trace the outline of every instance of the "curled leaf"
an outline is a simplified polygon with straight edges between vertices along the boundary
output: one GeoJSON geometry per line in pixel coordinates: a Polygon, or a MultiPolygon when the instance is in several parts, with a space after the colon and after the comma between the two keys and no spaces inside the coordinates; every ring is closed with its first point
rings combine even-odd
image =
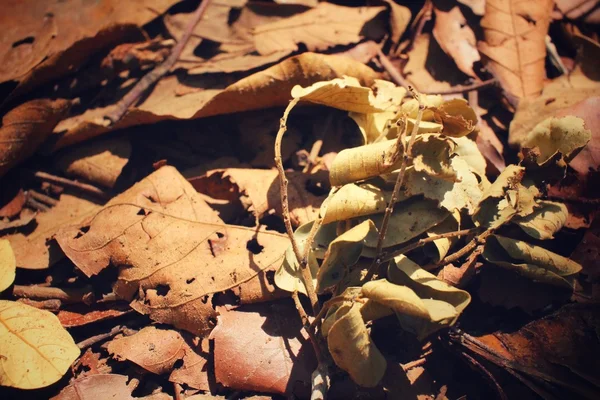
{"type": "Polygon", "coordinates": [[[566,206],[561,203],[546,201],[538,201],[539,208],[532,213],[524,217],[516,217],[511,221],[519,226],[526,233],[532,237],[541,240],[552,239],[554,234],[560,230],[564,225],[568,216],[568,211],[566,206]]]}
{"type": "Polygon", "coordinates": [[[465,99],[458,98],[444,102],[438,107],[432,109],[434,114],[434,120],[443,125],[442,134],[452,137],[461,137],[469,134],[476,129],[477,119],[477,115],[465,99]]]}
{"type": "Polygon", "coordinates": [[[431,176],[438,177],[445,180],[456,181],[456,172],[452,167],[450,157],[454,151],[456,146],[454,142],[449,139],[444,138],[437,135],[422,135],[414,144],[412,149],[414,170],[420,172],[424,172],[431,176]]]}
{"type": "MultiPolygon", "coordinates": [[[[327,208],[323,223],[346,220],[351,218],[383,213],[391,197],[391,193],[383,190],[371,184],[364,183],[362,184],[355,184],[351,183],[345,185],[330,198],[327,208]]],[[[402,197],[399,201],[405,200],[402,197]]]]}
{"type": "Polygon", "coordinates": [[[477,174],[480,178],[485,179],[487,165],[486,160],[479,149],[477,143],[467,137],[453,137],[452,140],[456,145],[454,149],[454,154],[455,154],[462,159],[467,162],[471,171],[477,174]]]}
{"type": "MultiPolygon", "coordinates": [[[[431,243],[427,243],[424,248],[425,253],[430,256],[433,260],[435,262],[441,261],[447,254],[450,248],[458,239],[457,237],[451,237],[449,238],[443,238],[435,240],[431,243]]],[[[454,211],[442,222],[427,231],[427,235],[430,237],[458,230],[460,226],[461,218],[459,211],[454,211]]]]}
{"type": "Polygon", "coordinates": [[[5,239],[0,239],[0,292],[1,292],[8,288],[13,282],[15,278],[16,272],[16,261],[15,256],[12,249],[9,241],[5,239]]]}
{"type": "Polygon", "coordinates": [[[70,335],[61,325],[57,317],[50,312],[17,302],[0,300],[0,359],[2,363],[0,370],[0,385],[24,389],[33,389],[45,387],[59,380],[66,372],[81,352],[70,335]]]}
{"type": "Polygon", "coordinates": [[[571,278],[582,269],[581,265],[573,261],[541,247],[532,245],[525,242],[497,235],[492,235],[487,239],[484,250],[482,254],[486,260],[496,265],[513,270],[536,281],[547,283],[553,285],[570,288],[572,285],[567,279],[571,278]]]}
{"type": "Polygon", "coordinates": [[[343,305],[335,314],[336,320],[329,330],[327,338],[328,347],[332,357],[337,366],[349,373],[354,382],[361,386],[368,387],[374,387],[379,383],[383,376],[387,367],[387,362],[370,338],[369,334],[357,305],[343,305]]]}

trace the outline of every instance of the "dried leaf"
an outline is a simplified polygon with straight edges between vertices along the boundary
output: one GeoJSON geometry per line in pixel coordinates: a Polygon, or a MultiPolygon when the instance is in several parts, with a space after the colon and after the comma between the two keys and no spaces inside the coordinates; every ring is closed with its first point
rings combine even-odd
{"type": "Polygon", "coordinates": [[[141,397],[134,397],[132,394],[138,384],[131,381],[128,386],[129,377],[124,375],[112,374],[98,374],[79,379],[63,389],[57,396],[51,398],[51,400],[92,400],[102,398],[110,398],[124,400],[167,400],[172,397],[164,393],[157,393],[141,397]]]}
{"type": "Polygon", "coordinates": [[[408,53],[408,61],[403,70],[403,73],[409,81],[421,92],[434,92],[448,90],[454,85],[459,84],[467,77],[456,69],[446,68],[450,60],[437,45],[434,52],[434,47],[435,41],[431,39],[431,35],[427,33],[423,33],[415,38],[412,48],[408,53]],[[458,72],[461,76],[456,76],[458,72]]]}
{"type": "Polygon", "coordinates": [[[314,354],[305,334],[301,328],[301,324],[296,311],[292,304],[280,302],[241,307],[238,311],[224,312],[219,318],[219,322],[210,337],[214,340],[215,378],[218,382],[229,388],[246,391],[255,391],[278,394],[291,394],[297,381],[310,386],[310,375],[316,366],[314,354]],[[242,329],[244,334],[240,335],[242,329]]]}
{"type": "Polygon", "coordinates": [[[454,141],[437,135],[421,135],[415,142],[412,149],[414,170],[420,172],[424,172],[429,175],[453,182],[457,180],[456,172],[452,167],[450,158],[456,147],[454,141]]]}
{"type": "Polygon", "coordinates": [[[59,380],[79,355],[80,351],[69,334],[60,324],[57,318],[50,312],[12,301],[0,300],[0,357],[3,367],[0,372],[0,385],[23,389],[34,389],[47,386],[59,380]]]}
{"type": "Polygon", "coordinates": [[[372,240],[376,240],[377,234],[377,229],[371,220],[367,220],[357,225],[340,235],[330,243],[326,254],[317,274],[317,292],[322,293],[327,289],[336,285],[344,276],[350,272],[350,268],[357,262],[363,250],[367,236],[371,236],[372,240]]]}
{"type": "Polygon", "coordinates": [[[98,273],[111,264],[121,266],[114,290],[118,297],[132,302],[131,307],[159,322],[168,323],[201,336],[209,333],[213,326],[216,313],[211,303],[212,295],[231,289],[239,298],[241,303],[253,302],[268,299],[277,295],[275,288],[267,281],[267,271],[275,269],[283,257],[283,250],[288,244],[287,237],[278,233],[259,231],[255,229],[224,224],[187,181],[173,167],[163,167],[112,200],[91,219],[78,225],[64,228],[57,235],[57,240],[65,253],[85,275],[90,276],[98,273]]]}
{"type": "Polygon", "coordinates": [[[560,152],[567,161],[571,160],[591,139],[591,132],[585,128],[584,121],[580,118],[572,116],[567,116],[560,118],[550,118],[540,123],[530,132],[523,146],[530,147],[538,147],[540,151],[537,161],[540,165],[547,161],[559,152],[560,152]]]}
{"type": "Polygon", "coordinates": [[[0,239],[0,293],[6,289],[11,286],[15,278],[16,274],[16,261],[15,256],[12,249],[9,241],[4,239],[0,239]]]}
{"type": "Polygon", "coordinates": [[[129,140],[120,138],[98,141],[82,145],[68,150],[59,155],[56,162],[58,168],[68,175],[83,179],[108,188],[113,188],[123,169],[128,162],[131,155],[131,144],[129,140]]]}
{"type": "Polygon", "coordinates": [[[292,57],[276,65],[242,79],[227,87],[216,86],[214,78],[206,76],[188,77],[181,83],[177,76],[169,76],[161,79],[143,101],[128,110],[127,114],[117,123],[109,127],[105,126],[102,118],[115,106],[91,109],[82,114],[65,119],[53,130],[59,141],[53,146],[54,150],[95,137],[110,131],[141,124],[149,124],[165,120],[198,118],[285,105],[289,100],[290,89],[296,85],[308,86],[314,82],[341,77],[345,75],[354,77],[368,84],[376,77],[374,71],[368,67],[345,57],[307,53],[292,57]],[[178,95],[178,87],[182,83],[196,89],[186,95],[178,95]]]}
{"type": "Polygon", "coordinates": [[[39,99],[26,102],[12,109],[3,116],[0,128],[0,177],[13,167],[34,154],[36,150],[52,132],[57,123],[66,116],[71,102],[62,99],[56,100],[39,99]]]}
{"type": "Polygon", "coordinates": [[[22,189],[18,187],[9,187],[13,185],[8,184],[3,190],[7,190],[1,195],[0,200],[2,205],[0,207],[0,219],[5,218],[13,218],[20,214],[26,202],[26,197],[22,189]]]}
{"type": "MultiPolygon", "coordinates": [[[[446,256],[450,248],[458,239],[457,237],[452,238],[443,238],[435,240],[431,243],[426,244],[424,248],[424,252],[431,257],[433,262],[439,262],[446,256]]],[[[455,211],[440,223],[427,231],[427,236],[431,237],[450,232],[457,231],[460,227],[461,217],[459,211],[455,211]]]]}
{"type": "Polygon", "coordinates": [[[455,6],[448,11],[446,11],[434,6],[435,18],[435,25],[432,33],[442,49],[447,54],[452,57],[459,69],[466,74],[472,77],[477,77],[473,69],[473,63],[480,60],[480,57],[476,47],[476,42],[475,35],[466,20],[459,7],[455,6]]]}
{"type": "Polygon", "coordinates": [[[576,2],[568,0],[556,0],[556,9],[566,18],[573,20],[583,20],[583,22],[590,24],[596,24],[600,23],[600,12],[598,9],[598,0],[588,0],[576,2]]]}
{"type": "Polygon", "coordinates": [[[91,307],[84,304],[76,304],[60,309],[56,315],[63,327],[68,328],[84,326],[89,324],[122,316],[134,311],[128,305],[121,302],[113,302],[105,304],[93,304],[91,307]]]}
{"type": "Polygon", "coordinates": [[[567,207],[561,203],[546,201],[538,201],[539,208],[532,213],[524,217],[516,217],[511,221],[519,226],[526,233],[532,237],[539,240],[554,239],[553,235],[561,229],[566,222],[568,215],[567,207]]]}
{"type": "Polygon", "coordinates": [[[542,92],[545,70],[544,62],[546,54],[545,39],[551,19],[550,14],[553,8],[553,0],[543,0],[530,3],[517,0],[487,0],[485,14],[481,22],[484,32],[485,41],[479,42],[478,47],[489,69],[498,79],[508,94],[517,98],[537,97],[542,92]]]}
{"type": "Polygon", "coordinates": [[[320,3],[317,7],[295,16],[279,21],[262,25],[255,28],[253,32],[255,46],[259,53],[264,55],[284,50],[297,52],[299,43],[303,43],[309,51],[323,51],[334,45],[343,45],[360,42],[365,24],[386,9],[382,7],[365,7],[359,8],[338,6],[330,3],[320,3]]]}
{"type": "Polygon", "coordinates": [[[536,281],[569,288],[573,285],[569,280],[582,269],[580,264],[538,246],[531,245],[525,242],[497,235],[492,235],[487,239],[482,256],[488,261],[501,267],[513,270],[536,281]]]}
{"type": "Polygon", "coordinates": [[[11,244],[16,258],[17,267],[25,269],[45,269],[53,265],[64,257],[59,247],[52,239],[59,229],[68,224],[74,224],[96,212],[100,206],[88,200],[70,195],[65,193],[61,195],[58,204],[46,212],[38,213],[36,217],[36,227],[26,235],[22,233],[16,233],[4,236],[11,244]]]}
{"type": "Polygon", "coordinates": [[[443,125],[442,133],[447,136],[454,137],[460,137],[465,136],[471,133],[476,129],[477,119],[477,115],[466,100],[461,98],[457,98],[443,102],[439,107],[433,108],[434,117],[435,121],[443,125]]]}
{"type": "Polygon", "coordinates": [[[389,17],[391,34],[390,39],[393,43],[398,44],[400,41],[401,36],[402,36],[409,24],[411,19],[411,13],[410,9],[406,7],[399,4],[392,0],[385,0],[390,8],[390,19],[389,17]]]}
{"type": "MultiPolygon", "coordinates": [[[[327,211],[323,220],[324,224],[337,221],[343,221],[351,218],[383,213],[391,197],[391,192],[385,191],[374,185],[366,183],[358,184],[351,183],[345,185],[334,194],[328,202],[327,211]]],[[[400,195],[399,201],[407,200],[400,195]]]]}
{"type": "Polygon", "coordinates": [[[381,381],[388,363],[372,341],[366,328],[359,309],[358,305],[343,305],[336,313],[336,320],[329,330],[327,340],[330,353],[337,366],[349,373],[354,382],[361,386],[368,387],[374,387],[381,381]]]}
{"type": "Polygon", "coordinates": [[[24,208],[20,213],[18,218],[11,220],[7,218],[0,219],[0,232],[7,231],[12,231],[16,228],[24,227],[28,225],[33,221],[34,221],[37,214],[38,213],[28,208],[24,208]]]}
{"type": "Polygon", "coordinates": [[[452,140],[457,145],[454,149],[454,154],[455,154],[462,159],[467,162],[471,171],[477,174],[480,178],[484,179],[486,175],[486,171],[487,165],[486,160],[482,154],[481,150],[477,143],[467,137],[453,137],[452,140]]]}

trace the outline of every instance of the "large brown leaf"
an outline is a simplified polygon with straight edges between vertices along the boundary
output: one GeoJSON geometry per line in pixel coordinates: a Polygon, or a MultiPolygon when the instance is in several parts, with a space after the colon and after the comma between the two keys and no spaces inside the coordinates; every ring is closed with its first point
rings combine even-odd
{"type": "Polygon", "coordinates": [[[39,145],[49,136],[56,125],[66,114],[70,103],[66,100],[40,99],[29,101],[14,108],[3,116],[0,128],[0,177],[4,175],[10,168],[34,154],[39,145]]]}
{"type": "Polygon", "coordinates": [[[41,83],[49,81],[72,71],[87,61],[90,54],[117,42],[130,31],[136,32],[139,38],[144,37],[137,27],[146,24],[180,0],[134,0],[126,1],[110,0],[99,2],[80,0],[59,1],[55,0],[7,0],[0,3],[0,24],[3,28],[3,33],[0,37],[0,82],[13,81],[21,82],[21,91],[41,83]]]}
{"type": "Polygon", "coordinates": [[[265,70],[246,77],[228,86],[223,82],[218,87],[213,77],[203,75],[195,77],[178,78],[178,76],[169,76],[160,80],[144,100],[134,108],[130,108],[126,115],[112,127],[106,127],[103,118],[115,105],[88,110],[82,114],[63,120],[55,129],[58,141],[55,145],[55,149],[83,141],[110,131],[136,125],[150,124],[163,120],[198,118],[285,105],[289,101],[291,89],[296,85],[308,86],[315,82],[341,77],[345,75],[356,77],[364,83],[370,83],[377,76],[372,69],[347,57],[309,53],[305,53],[285,60],[265,70]],[[186,90],[187,94],[181,94],[181,88],[186,90]]]}
{"type": "Polygon", "coordinates": [[[119,277],[114,289],[118,297],[132,301],[131,307],[159,322],[171,324],[199,335],[206,335],[212,329],[217,315],[211,300],[215,293],[233,290],[242,303],[266,300],[278,294],[267,278],[267,271],[273,271],[281,262],[288,240],[284,235],[242,227],[225,225],[186,180],[173,167],[163,167],[112,200],[92,218],[79,225],[64,228],[57,235],[57,240],[65,253],[85,275],[90,276],[98,273],[111,264],[119,267],[119,277]]]}
{"type": "Polygon", "coordinates": [[[553,0],[524,1],[520,0],[487,0],[484,18],[481,20],[485,41],[478,42],[478,47],[491,72],[497,77],[509,96],[520,98],[536,97],[541,93],[545,76],[545,68],[544,63],[546,52],[545,39],[551,19],[550,15],[554,4],[553,0]]]}
{"type": "Polygon", "coordinates": [[[164,400],[171,399],[171,396],[161,392],[141,397],[135,397],[131,394],[139,382],[133,380],[128,383],[129,379],[128,376],[115,374],[98,374],[78,379],[68,386],[63,389],[57,396],[51,398],[51,400],[84,400],[107,399],[132,400],[164,400]]]}

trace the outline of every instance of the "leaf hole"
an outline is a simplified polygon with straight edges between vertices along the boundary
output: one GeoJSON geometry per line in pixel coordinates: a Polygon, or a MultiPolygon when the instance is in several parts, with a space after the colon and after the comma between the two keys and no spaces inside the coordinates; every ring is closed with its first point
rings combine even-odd
{"type": "Polygon", "coordinates": [[[267,281],[270,285],[275,286],[274,275],[275,277],[275,271],[267,271],[265,275],[265,277],[267,281]]]}
{"type": "Polygon", "coordinates": [[[82,227],[81,227],[74,238],[75,239],[81,238],[84,235],[89,232],[90,227],[88,226],[84,226],[82,227]]]}
{"type": "Polygon", "coordinates": [[[220,232],[216,232],[216,234],[218,237],[219,238],[224,238],[225,236],[226,235],[220,232]]]}
{"type": "Polygon", "coordinates": [[[260,245],[257,240],[258,239],[253,238],[247,242],[247,249],[253,253],[254,254],[260,254],[264,248],[264,246],[260,245]]]}
{"type": "Polygon", "coordinates": [[[166,296],[168,293],[170,289],[170,285],[160,284],[156,287],[156,292],[158,296],[166,296]]]}
{"type": "Polygon", "coordinates": [[[17,41],[12,44],[12,48],[15,48],[22,45],[29,44],[33,44],[35,40],[36,39],[32,36],[29,36],[25,38],[17,41]]]}
{"type": "Polygon", "coordinates": [[[173,368],[178,369],[182,367],[184,363],[183,359],[179,359],[173,364],[173,368]]]}
{"type": "Polygon", "coordinates": [[[196,278],[195,277],[191,277],[193,278],[190,278],[186,280],[186,284],[190,284],[194,282],[196,278]]]}

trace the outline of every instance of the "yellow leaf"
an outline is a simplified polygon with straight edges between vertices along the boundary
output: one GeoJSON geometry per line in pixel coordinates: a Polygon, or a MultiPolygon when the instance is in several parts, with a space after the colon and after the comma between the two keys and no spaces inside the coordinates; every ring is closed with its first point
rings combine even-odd
{"type": "Polygon", "coordinates": [[[529,215],[515,218],[512,222],[519,226],[526,233],[532,237],[541,240],[552,239],[554,234],[562,228],[566,222],[568,215],[567,207],[561,203],[546,201],[539,201],[539,208],[529,215]]]}
{"type": "Polygon", "coordinates": [[[567,161],[571,160],[591,139],[591,131],[585,128],[583,119],[572,116],[566,116],[561,118],[551,117],[539,123],[529,134],[524,144],[527,147],[539,147],[538,164],[542,164],[559,152],[564,156],[567,161]]]}
{"type": "Polygon", "coordinates": [[[47,386],[57,381],[64,375],[75,359],[79,356],[80,352],[69,333],[63,328],[55,315],[47,311],[38,309],[21,303],[4,300],[0,300],[0,357],[2,368],[0,368],[0,385],[14,387],[22,389],[34,389],[47,386]]]}
{"type": "Polygon", "coordinates": [[[15,278],[16,268],[16,261],[15,256],[8,240],[0,239],[0,292],[1,292],[8,288],[13,282],[15,278]]]}
{"type": "MultiPolygon", "coordinates": [[[[345,185],[337,192],[333,196],[329,201],[323,223],[346,220],[351,218],[383,213],[391,197],[391,192],[383,190],[371,184],[364,183],[360,184],[351,183],[345,185]]],[[[407,198],[401,193],[398,201],[402,201],[407,198]]]]}

